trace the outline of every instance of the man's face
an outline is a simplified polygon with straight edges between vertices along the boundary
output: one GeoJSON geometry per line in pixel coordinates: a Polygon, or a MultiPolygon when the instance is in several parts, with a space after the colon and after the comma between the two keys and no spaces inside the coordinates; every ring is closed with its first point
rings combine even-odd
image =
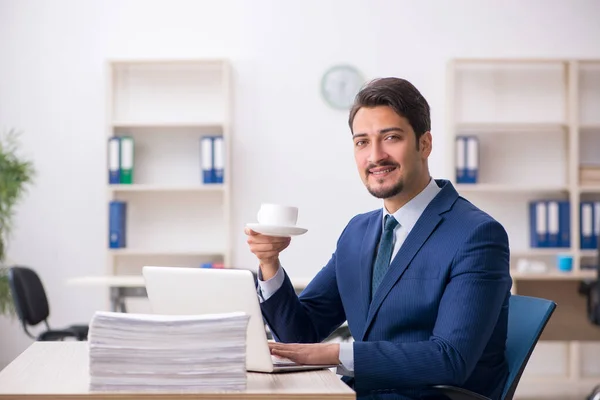
{"type": "Polygon", "coordinates": [[[375,197],[384,199],[394,197],[406,189],[411,190],[424,172],[428,174],[426,163],[427,158],[431,150],[431,136],[428,131],[420,138],[419,149],[417,149],[416,137],[413,129],[407,119],[396,114],[394,110],[387,106],[378,106],[370,108],[363,107],[356,113],[353,123],[353,137],[355,158],[359,173],[369,192],[375,197]]]}

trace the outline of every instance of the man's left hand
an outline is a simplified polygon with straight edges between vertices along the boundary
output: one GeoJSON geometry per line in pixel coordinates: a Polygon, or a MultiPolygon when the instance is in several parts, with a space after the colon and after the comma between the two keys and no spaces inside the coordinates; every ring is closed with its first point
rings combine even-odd
{"type": "Polygon", "coordinates": [[[269,342],[269,347],[273,355],[286,358],[298,364],[323,365],[335,365],[340,364],[339,355],[339,343],[333,343],[299,344],[287,344],[283,343],[269,342]]]}

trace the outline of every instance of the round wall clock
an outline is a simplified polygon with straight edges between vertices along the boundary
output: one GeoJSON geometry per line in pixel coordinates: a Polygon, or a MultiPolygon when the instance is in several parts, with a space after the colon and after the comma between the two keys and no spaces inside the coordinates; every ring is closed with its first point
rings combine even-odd
{"type": "Polygon", "coordinates": [[[364,79],[361,73],[354,67],[347,65],[337,65],[326,71],[321,80],[321,93],[325,101],[332,107],[336,109],[347,110],[352,106],[355,97],[364,83],[364,79]]]}

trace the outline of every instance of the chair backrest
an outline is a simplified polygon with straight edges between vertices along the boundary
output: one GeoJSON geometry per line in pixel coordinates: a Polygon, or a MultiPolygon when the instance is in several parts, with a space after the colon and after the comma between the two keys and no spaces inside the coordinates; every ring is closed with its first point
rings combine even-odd
{"type": "Polygon", "coordinates": [[[27,325],[35,325],[47,319],[49,315],[49,307],[44,288],[40,279],[36,272],[29,268],[16,266],[9,268],[8,272],[9,284],[13,299],[15,310],[25,329],[27,325]]]}
{"type": "Polygon", "coordinates": [[[505,354],[507,359],[508,364],[509,374],[503,394],[502,399],[512,399],[518,383],[537,342],[556,307],[556,303],[552,301],[544,299],[517,295],[510,296],[508,323],[508,329],[505,354]]]}

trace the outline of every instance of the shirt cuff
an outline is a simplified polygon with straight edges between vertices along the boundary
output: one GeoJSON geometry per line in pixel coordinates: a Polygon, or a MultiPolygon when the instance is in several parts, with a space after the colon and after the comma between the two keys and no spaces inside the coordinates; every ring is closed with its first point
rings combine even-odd
{"type": "Polygon", "coordinates": [[[339,357],[341,364],[337,369],[337,373],[345,376],[354,377],[354,366],[353,347],[353,343],[339,343],[339,347],[340,349],[339,353],[339,357]]]}
{"type": "Polygon", "coordinates": [[[285,280],[285,274],[280,264],[279,267],[275,275],[269,279],[265,281],[263,280],[262,273],[259,266],[258,273],[258,292],[261,303],[269,299],[276,291],[280,289],[283,284],[285,280]]]}

